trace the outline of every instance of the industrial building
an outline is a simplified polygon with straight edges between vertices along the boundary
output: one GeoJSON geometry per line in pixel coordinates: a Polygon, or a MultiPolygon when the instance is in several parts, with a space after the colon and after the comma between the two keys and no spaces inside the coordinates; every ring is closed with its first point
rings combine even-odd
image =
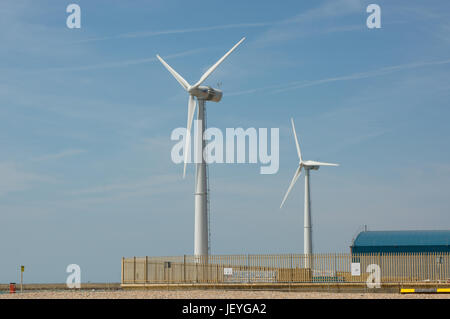
{"type": "Polygon", "coordinates": [[[419,253],[423,254],[442,253],[450,253],[450,230],[417,230],[415,231],[363,231],[358,234],[354,240],[350,248],[352,254],[381,254],[404,253],[419,253]]]}

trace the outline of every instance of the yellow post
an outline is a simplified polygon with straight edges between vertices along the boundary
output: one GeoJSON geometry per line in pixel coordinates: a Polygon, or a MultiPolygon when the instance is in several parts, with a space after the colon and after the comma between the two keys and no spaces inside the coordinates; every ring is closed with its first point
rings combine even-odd
{"type": "Polygon", "coordinates": [[[121,283],[124,284],[124,257],[122,257],[121,262],[121,283]]]}
{"type": "Polygon", "coordinates": [[[23,292],[23,275],[25,267],[22,265],[21,268],[21,292],[23,292]]]}
{"type": "Polygon", "coordinates": [[[134,256],[133,271],[133,282],[135,285],[136,281],[136,257],[134,256]]]}
{"type": "Polygon", "coordinates": [[[148,256],[146,256],[145,262],[144,277],[144,283],[147,283],[148,277],[147,279],[148,273],[147,275],[148,271],[148,256]]]}

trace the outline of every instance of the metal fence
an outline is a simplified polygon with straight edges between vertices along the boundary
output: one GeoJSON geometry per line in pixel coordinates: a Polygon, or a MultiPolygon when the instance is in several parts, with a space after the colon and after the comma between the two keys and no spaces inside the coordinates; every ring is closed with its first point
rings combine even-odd
{"type": "Polygon", "coordinates": [[[274,255],[214,255],[206,257],[194,256],[162,257],[142,257],[122,258],[122,284],[179,283],[209,283],[213,284],[226,283],[312,283],[316,282],[329,283],[344,282],[363,283],[372,278],[376,281],[377,275],[381,283],[446,282],[450,282],[450,253],[399,253],[397,254],[329,254],[301,255],[296,254],[274,255]]]}

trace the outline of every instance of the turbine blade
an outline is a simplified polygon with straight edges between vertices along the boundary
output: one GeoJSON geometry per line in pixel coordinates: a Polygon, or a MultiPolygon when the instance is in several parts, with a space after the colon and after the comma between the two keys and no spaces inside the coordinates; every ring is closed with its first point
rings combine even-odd
{"type": "Polygon", "coordinates": [[[329,163],[324,162],[312,161],[308,161],[308,165],[326,166],[339,166],[339,164],[329,163]]]}
{"type": "Polygon", "coordinates": [[[290,192],[297,180],[301,174],[302,165],[300,164],[296,171],[294,176],[286,193],[280,206],[281,209],[288,196],[290,192]]]}
{"type": "Polygon", "coordinates": [[[186,166],[187,164],[190,147],[191,135],[191,129],[194,115],[196,107],[196,102],[194,96],[190,95],[189,96],[188,108],[187,127],[186,138],[185,142],[184,155],[184,163],[183,178],[185,178],[186,172],[186,166]]]}
{"type": "Polygon", "coordinates": [[[188,91],[190,87],[189,83],[180,75],[169,65],[158,55],[155,56],[159,59],[159,60],[173,76],[180,84],[186,91],[188,91]]]}
{"type": "Polygon", "coordinates": [[[195,84],[194,84],[193,88],[196,88],[203,83],[206,79],[232,52],[245,40],[245,37],[244,37],[236,44],[220,59],[211,67],[203,74],[199,81],[195,84]]]}
{"type": "Polygon", "coordinates": [[[302,161],[301,151],[297,136],[294,123],[293,119],[291,118],[292,127],[295,139],[296,146],[298,155],[300,162],[302,161]]]}

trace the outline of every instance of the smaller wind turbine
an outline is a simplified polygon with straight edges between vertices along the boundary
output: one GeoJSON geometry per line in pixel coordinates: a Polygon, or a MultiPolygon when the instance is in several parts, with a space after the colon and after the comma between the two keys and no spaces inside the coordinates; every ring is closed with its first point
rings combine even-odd
{"type": "MultiPolygon", "coordinates": [[[[322,166],[340,166],[337,164],[313,161],[308,160],[304,161],[302,158],[300,146],[298,141],[294,123],[293,119],[291,118],[292,127],[295,139],[296,146],[299,159],[299,165],[297,169],[286,193],[280,206],[280,209],[285,202],[291,190],[301,174],[302,168],[304,168],[305,172],[305,192],[304,215],[304,253],[307,257],[311,256],[312,252],[312,232],[311,219],[310,196],[309,170],[318,170],[322,166]]],[[[306,268],[312,268],[308,257],[306,260],[306,268]]]]}

